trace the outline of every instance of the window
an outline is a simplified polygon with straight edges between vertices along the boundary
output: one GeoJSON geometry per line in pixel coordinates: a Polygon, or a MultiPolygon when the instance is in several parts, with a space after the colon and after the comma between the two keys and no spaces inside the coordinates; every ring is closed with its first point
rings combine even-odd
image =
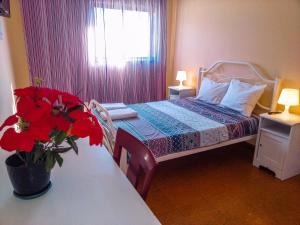
{"type": "Polygon", "coordinates": [[[89,55],[91,64],[96,65],[100,65],[105,63],[113,65],[122,66],[127,62],[137,58],[142,59],[150,58],[150,17],[149,12],[141,11],[124,10],[101,8],[95,8],[95,27],[89,29],[89,55]]]}

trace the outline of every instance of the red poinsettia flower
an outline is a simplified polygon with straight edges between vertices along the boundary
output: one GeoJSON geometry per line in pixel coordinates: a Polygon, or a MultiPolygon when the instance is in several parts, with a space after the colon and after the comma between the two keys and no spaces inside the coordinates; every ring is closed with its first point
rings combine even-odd
{"type": "Polygon", "coordinates": [[[50,102],[52,105],[56,100],[57,102],[58,96],[59,96],[61,92],[57,90],[46,88],[39,88],[38,90],[38,94],[36,95],[38,95],[40,99],[46,100],[50,102]]]}
{"type": "Polygon", "coordinates": [[[68,115],[72,118],[76,120],[75,121],[71,130],[71,134],[80,137],[84,138],[89,136],[90,140],[90,145],[97,145],[102,143],[103,133],[98,121],[95,116],[88,112],[84,112],[80,110],[76,110],[72,112],[68,115]]]}
{"type": "Polygon", "coordinates": [[[20,88],[22,89],[17,89],[14,91],[14,95],[18,97],[24,97],[26,96],[32,98],[30,99],[34,99],[36,95],[37,89],[38,88],[34,87],[30,86],[32,87],[20,88]]]}
{"type": "Polygon", "coordinates": [[[79,138],[84,138],[89,137],[90,145],[95,145],[102,144],[103,133],[100,125],[96,117],[92,114],[78,97],[62,91],[47,88],[33,87],[26,87],[28,88],[18,89],[14,92],[17,97],[16,102],[17,113],[7,118],[1,126],[0,131],[2,131],[5,127],[9,127],[4,133],[0,140],[0,148],[9,151],[22,151],[25,153],[17,155],[24,158],[22,160],[28,164],[33,163],[44,163],[48,171],[52,169],[57,161],[60,167],[62,163],[61,154],[72,149],[77,153],[78,149],[77,145],[75,141],[79,138]],[[70,145],[67,148],[63,143],[70,145]]]}
{"type": "Polygon", "coordinates": [[[37,121],[43,118],[43,117],[47,117],[51,112],[52,110],[52,106],[47,102],[42,100],[34,101],[30,98],[26,96],[19,99],[17,103],[17,115],[22,118],[29,122],[32,122],[37,121]]]}
{"type": "Polygon", "coordinates": [[[63,114],[60,114],[55,116],[51,115],[51,118],[48,119],[51,121],[52,125],[52,127],[60,130],[66,132],[70,129],[71,123],[63,114]]]}
{"type": "Polygon", "coordinates": [[[17,97],[17,104],[16,102],[17,113],[7,118],[1,126],[0,131],[4,129],[4,127],[17,124],[19,128],[18,131],[11,127],[6,130],[0,140],[0,147],[8,151],[18,150],[28,152],[32,151],[35,145],[39,143],[43,145],[52,142],[57,148],[56,140],[61,140],[61,138],[82,138],[89,137],[91,145],[97,145],[102,143],[103,134],[102,129],[95,116],[94,116],[87,110],[84,112],[85,107],[83,103],[78,97],[62,91],[47,88],[33,87],[28,87],[26,88],[18,89],[14,92],[17,97]],[[60,134],[59,138],[55,137],[60,134]]]}
{"type": "Polygon", "coordinates": [[[92,145],[97,145],[102,144],[103,134],[102,128],[99,126],[93,126],[91,129],[89,139],[89,144],[92,145]]]}
{"type": "Polygon", "coordinates": [[[60,94],[61,96],[62,102],[67,108],[71,108],[80,104],[82,104],[82,102],[78,97],[65,92],[61,92],[60,94]]]}
{"type": "Polygon", "coordinates": [[[2,131],[4,127],[9,126],[11,126],[17,123],[19,119],[18,118],[16,115],[16,114],[13,115],[8,117],[1,126],[0,129],[0,131],[2,131]]]}
{"type": "Polygon", "coordinates": [[[30,123],[28,127],[26,128],[28,132],[30,132],[34,137],[36,141],[50,141],[50,133],[54,127],[54,125],[47,120],[45,119],[30,123]]]}
{"type": "Polygon", "coordinates": [[[34,138],[33,134],[27,131],[22,131],[24,132],[17,133],[14,128],[10,128],[4,132],[3,136],[0,141],[0,147],[8,151],[21,150],[26,152],[30,152],[33,150],[34,142],[34,138]]]}

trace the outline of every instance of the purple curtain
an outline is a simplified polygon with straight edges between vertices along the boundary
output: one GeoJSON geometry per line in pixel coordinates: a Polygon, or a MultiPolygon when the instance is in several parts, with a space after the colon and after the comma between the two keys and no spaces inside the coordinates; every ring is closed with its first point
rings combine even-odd
{"type": "Polygon", "coordinates": [[[120,102],[131,103],[161,100],[165,99],[166,53],[166,0],[50,0],[20,0],[23,19],[29,66],[32,84],[37,77],[42,79],[41,85],[70,92],[79,96],[85,101],[95,99],[101,102],[120,102]],[[148,35],[144,34],[149,32],[149,39],[141,40],[148,35]],[[114,26],[120,26],[120,34],[114,26]],[[137,28],[132,32],[132,24],[137,28]],[[139,42],[144,44],[139,49],[139,42]],[[121,46],[119,50],[116,46],[121,46]]]}

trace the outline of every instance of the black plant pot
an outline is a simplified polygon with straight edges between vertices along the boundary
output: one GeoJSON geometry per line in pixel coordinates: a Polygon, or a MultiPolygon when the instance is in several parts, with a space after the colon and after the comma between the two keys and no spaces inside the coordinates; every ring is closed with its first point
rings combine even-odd
{"type": "Polygon", "coordinates": [[[44,194],[48,191],[51,186],[50,177],[50,172],[47,172],[43,164],[30,164],[26,166],[22,160],[15,154],[13,154],[6,159],[6,165],[9,177],[11,181],[14,191],[15,196],[24,199],[30,199],[38,197],[44,194]]]}

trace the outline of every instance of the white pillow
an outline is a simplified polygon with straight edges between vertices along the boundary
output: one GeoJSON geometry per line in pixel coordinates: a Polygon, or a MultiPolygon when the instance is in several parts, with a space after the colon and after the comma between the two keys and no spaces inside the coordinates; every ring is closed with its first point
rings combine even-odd
{"type": "Polygon", "coordinates": [[[229,86],[229,83],[218,83],[214,81],[207,78],[203,78],[201,84],[199,91],[199,92],[196,98],[202,100],[209,102],[209,103],[218,104],[220,103],[226,93],[229,86]]]}
{"type": "Polygon", "coordinates": [[[222,100],[220,104],[235,110],[246,116],[251,116],[251,114],[255,106],[263,93],[266,86],[267,85],[253,85],[246,83],[241,82],[238,80],[232,80],[229,87],[227,92],[222,100]]]}

